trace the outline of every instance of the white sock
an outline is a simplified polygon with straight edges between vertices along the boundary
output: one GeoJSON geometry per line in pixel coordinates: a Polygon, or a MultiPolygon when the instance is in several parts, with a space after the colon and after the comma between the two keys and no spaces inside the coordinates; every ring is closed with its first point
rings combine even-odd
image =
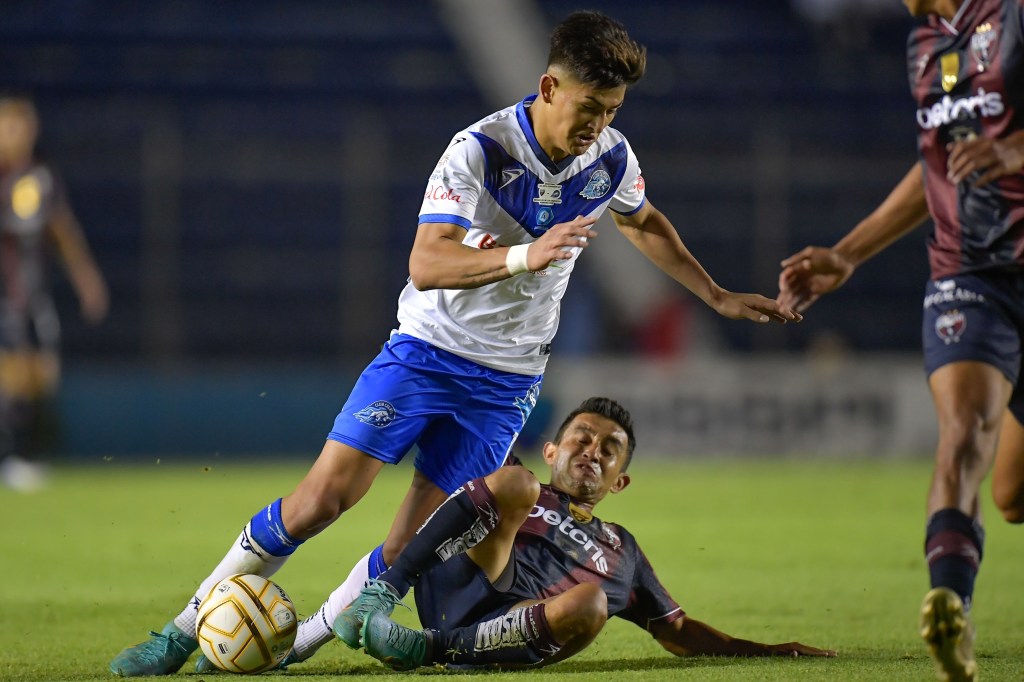
{"type": "Polygon", "coordinates": [[[356,598],[368,578],[368,562],[371,552],[357,562],[346,579],[328,598],[314,614],[299,623],[294,648],[294,652],[298,660],[302,661],[310,657],[322,646],[334,638],[333,623],[342,610],[356,598]]]}
{"type": "Polygon", "coordinates": [[[275,556],[268,553],[250,537],[250,524],[247,524],[240,535],[214,570],[201,584],[193,597],[174,620],[175,625],[190,637],[195,638],[197,614],[200,603],[215,585],[228,576],[242,573],[247,574],[254,574],[269,578],[283,566],[289,556],[275,556]]]}

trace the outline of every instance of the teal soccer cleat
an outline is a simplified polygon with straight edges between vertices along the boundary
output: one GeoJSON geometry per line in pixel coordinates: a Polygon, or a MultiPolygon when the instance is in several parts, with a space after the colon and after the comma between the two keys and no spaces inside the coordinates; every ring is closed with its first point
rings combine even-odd
{"type": "Polygon", "coordinates": [[[183,665],[198,645],[197,641],[183,632],[172,621],[165,625],[160,633],[152,632],[149,640],[123,650],[111,662],[109,668],[114,675],[122,677],[133,677],[167,675],[174,673],[183,665]]]}
{"type": "Polygon", "coordinates": [[[388,616],[392,613],[396,604],[402,604],[400,598],[396,596],[387,583],[379,580],[371,579],[366,581],[365,585],[358,596],[338,615],[333,624],[333,629],[337,637],[351,648],[356,649],[360,648],[360,633],[364,622],[371,613],[381,613],[388,616]]]}
{"type": "Polygon", "coordinates": [[[399,625],[382,613],[376,612],[369,614],[361,629],[361,637],[367,653],[396,671],[407,671],[425,665],[428,633],[422,630],[416,630],[399,625]]]}

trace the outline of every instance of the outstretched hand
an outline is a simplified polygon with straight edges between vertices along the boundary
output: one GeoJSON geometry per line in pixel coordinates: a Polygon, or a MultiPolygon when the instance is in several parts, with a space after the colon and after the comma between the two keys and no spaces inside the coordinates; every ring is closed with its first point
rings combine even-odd
{"type": "Polygon", "coordinates": [[[772,321],[783,323],[790,321],[798,322],[802,320],[802,316],[788,305],[756,294],[735,293],[724,291],[720,297],[711,304],[714,310],[720,314],[730,319],[746,319],[760,323],[766,323],[772,321]]]}
{"type": "Polygon", "coordinates": [[[779,291],[778,302],[800,312],[805,311],[821,296],[838,288],[848,280],[855,268],[854,264],[833,249],[811,246],[804,249],[781,262],[782,271],[779,277],[779,291]]]}
{"type": "Polygon", "coordinates": [[[839,654],[834,650],[829,650],[821,649],[803,644],[798,642],[792,642],[788,643],[768,645],[773,656],[787,656],[794,657],[803,656],[826,657],[835,657],[839,654]]]}

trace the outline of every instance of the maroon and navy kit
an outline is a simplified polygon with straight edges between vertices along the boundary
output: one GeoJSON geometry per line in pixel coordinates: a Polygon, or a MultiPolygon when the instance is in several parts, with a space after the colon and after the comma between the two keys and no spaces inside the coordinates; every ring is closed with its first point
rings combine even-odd
{"type": "Polygon", "coordinates": [[[605,522],[575,507],[570,496],[543,484],[538,502],[516,536],[511,571],[494,586],[465,554],[458,555],[421,576],[415,590],[417,608],[422,627],[443,631],[484,621],[506,612],[523,600],[536,600],[556,596],[581,583],[598,584],[608,597],[608,616],[620,616],[648,630],[654,621],[672,622],[683,616],[684,612],[659,582],[645,555],[629,532],[616,524],[605,522]]]}
{"type": "Polygon", "coordinates": [[[6,348],[54,348],[58,345],[60,331],[57,313],[51,298],[46,265],[48,242],[48,227],[58,212],[69,210],[62,187],[52,170],[44,164],[34,162],[23,167],[0,173],[0,345],[6,348]]]}
{"type": "MultiPolygon", "coordinates": [[[[955,361],[977,360],[998,367],[1016,387],[1020,376],[1021,342],[1024,337],[1024,173],[1019,172],[978,188],[972,186],[980,174],[976,173],[955,185],[945,177],[951,144],[980,137],[1000,139],[1022,129],[1024,110],[1024,0],[966,0],[951,22],[933,14],[913,30],[908,41],[908,76],[917,107],[918,144],[928,206],[935,225],[928,243],[931,278],[925,293],[922,335],[927,373],[955,361]]],[[[1024,392],[1017,387],[1009,407],[1024,423],[1024,392]]]]}

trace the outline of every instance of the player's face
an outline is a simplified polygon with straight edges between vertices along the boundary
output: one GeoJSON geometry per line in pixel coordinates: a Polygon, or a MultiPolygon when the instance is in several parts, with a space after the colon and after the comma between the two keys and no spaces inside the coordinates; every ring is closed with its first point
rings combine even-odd
{"type": "Polygon", "coordinates": [[[617,422],[593,413],[584,413],[579,415],[567,426],[559,443],[546,443],[544,450],[545,461],[551,466],[551,482],[554,487],[570,494],[578,500],[594,504],[604,497],[608,492],[617,492],[628,484],[630,478],[621,471],[628,461],[628,436],[617,422]]]}
{"type": "Polygon", "coordinates": [[[609,89],[600,89],[580,82],[563,70],[554,68],[541,79],[541,96],[550,109],[545,119],[546,129],[538,132],[538,140],[555,162],[559,161],[570,155],[581,155],[594,144],[601,133],[612,121],[623,103],[626,90],[625,85],[609,89]]]}

